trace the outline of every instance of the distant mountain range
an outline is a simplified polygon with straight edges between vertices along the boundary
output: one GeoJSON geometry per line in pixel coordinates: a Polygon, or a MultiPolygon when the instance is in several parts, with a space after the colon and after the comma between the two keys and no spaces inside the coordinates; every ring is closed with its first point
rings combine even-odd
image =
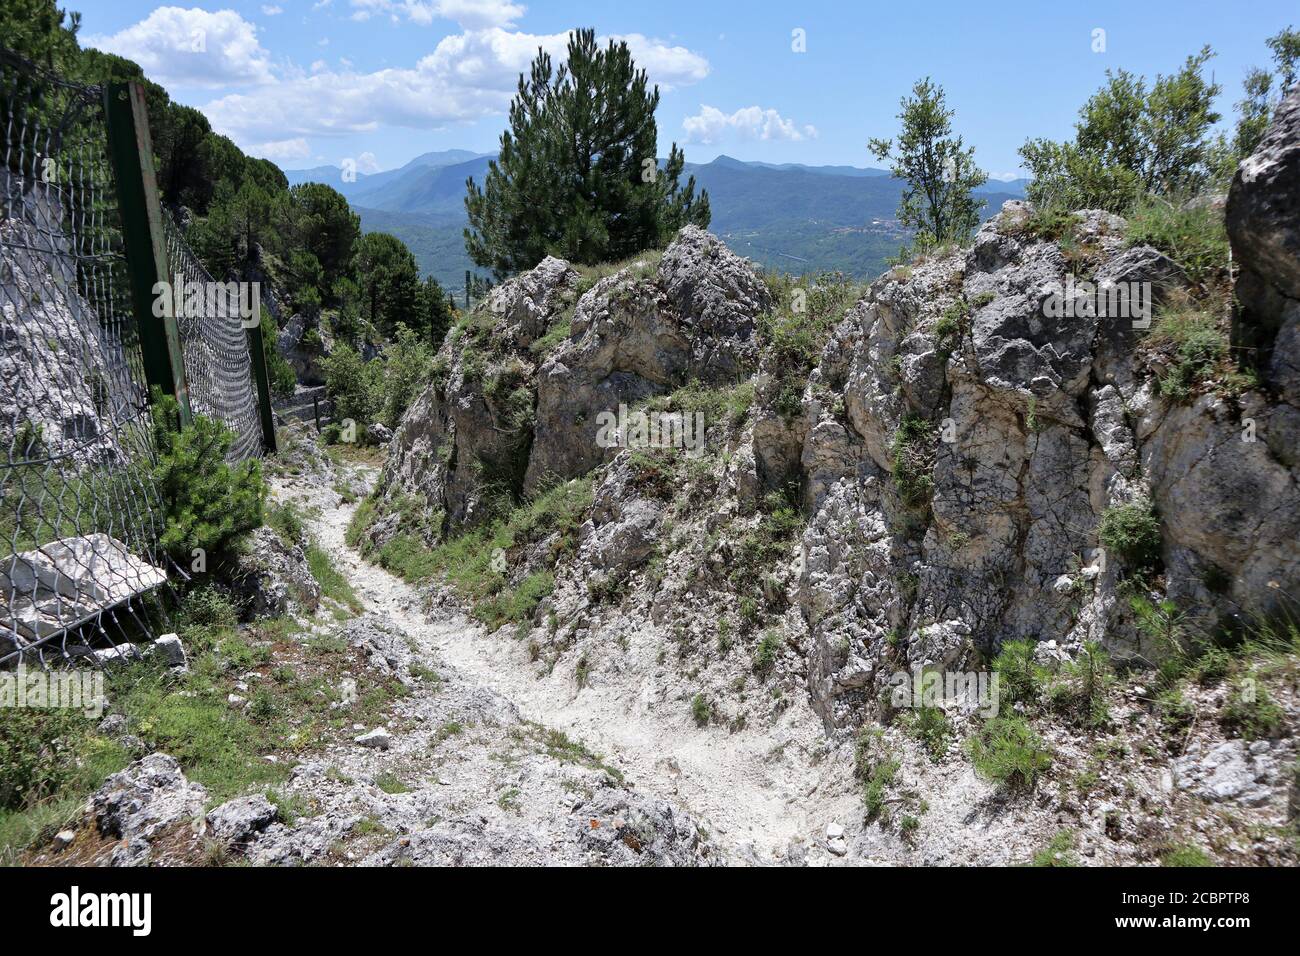
{"type": "MultiPolygon", "coordinates": [[[[742,161],[723,155],[706,164],[686,164],[684,175],[695,175],[697,187],[709,191],[712,213],[711,230],[724,239],[732,249],[766,267],[792,273],[838,271],[859,279],[874,278],[910,236],[895,219],[903,184],[885,170],[844,166],[813,166],[742,161]]],[[[360,216],[364,231],[389,231],[409,245],[422,270],[454,292],[463,291],[465,270],[475,268],[464,252],[466,179],[482,182],[494,154],[449,150],[422,154],[400,168],[344,180],[342,168],[329,166],[285,171],[291,185],[309,181],[326,183],[342,193],[360,216]]],[[[977,192],[986,202],[983,219],[996,214],[1005,200],[1023,197],[1026,179],[990,182],[977,192]]]]}

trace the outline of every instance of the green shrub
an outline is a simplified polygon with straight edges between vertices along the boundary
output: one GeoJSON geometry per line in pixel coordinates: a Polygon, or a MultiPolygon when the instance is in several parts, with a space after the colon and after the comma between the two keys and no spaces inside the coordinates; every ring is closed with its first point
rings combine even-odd
{"type": "Polygon", "coordinates": [[[1085,727],[1095,728],[1105,725],[1110,719],[1105,696],[1114,682],[1114,674],[1108,655],[1097,642],[1088,641],[1077,658],[1065,664],[1049,684],[1048,697],[1054,709],[1070,717],[1085,727]]]}
{"type": "Polygon", "coordinates": [[[241,536],[262,524],[267,487],[262,477],[260,460],[252,459],[232,466],[225,459],[235,435],[220,422],[196,415],[190,424],[180,429],[178,406],[174,399],[155,391],[152,412],[153,434],[156,452],[152,475],[164,508],[165,526],[159,544],[179,562],[188,565],[196,548],[215,556],[227,551],[241,536]]]}
{"type": "Polygon", "coordinates": [[[381,355],[382,373],[372,379],[375,394],[371,403],[377,410],[379,420],[390,428],[396,428],[406,410],[432,380],[434,351],[429,342],[420,338],[417,333],[403,325],[399,325],[394,340],[383,347],[381,355]]]}
{"type": "Polygon", "coordinates": [[[776,630],[770,630],[763,634],[754,653],[753,664],[753,671],[764,675],[772,669],[780,655],[782,640],[780,632],[776,630]]]}
{"type": "Polygon", "coordinates": [[[993,670],[998,674],[1000,695],[1010,704],[1020,704],[1027,707],[1037,706],[1050,672],[1036,661],[1035,654],[1037,642],[1031,639],[1004,642],[993,663],[993,670]]]}
{"type": "Polygon", "coordinates": [[[332,353],[321,361],[327,392],[334,403],[334,414],[339,421],[350,420],[357,424],[359,438],[364,434],[363,429],[376,419],[382,397],[380,385],[383,372],[383,363],[364,361],[358,351],[344,342],[337,345],[332,353]]]}
{"type": "Polygon", "coordinates": [[[54,709],[44,710],[8,707],[4,709],[0,727],[0,810],[13,810],[28,806],[57,792],[75,772],[76,752],[89,727],[89,721],[74,712],[54,709]]]}
{"type": "Polygon", "coordinates": [[[1218,373],[1234,381],[1245,381],[1233,378],[1233,370],[1225,364],[1230,353],[1227,331],[1210,311],[1192,307],[1162,310],[1145,344],[1148,349],[1172,353],[1172,361],[1163,366],[1157,377],[1160,394],[1175,401],[1185,401],[1193,394],[1194,390],[1218,373]]]}
{"type": "Polygon", "coordinates": [[[694,695],[691,704],[691,712],[696,725],[703,728],[708,725],[712,719],[713,713],[713,705],[703,693],[699,692],[694,695]]]}
{"type": "Polygon", "coordinates": [[[1271,738],[1278,734],[1285,722],[1285,711],[1278,705],[1260,682],[1255,677],[1244,677],[1235,682],[1220,715],[1220,721],[1226,732],[1233,736],[1251,740],[1271,738]]]}
{"type": "Polygon", "coordinates": [[[975,735],[968,740],[968,749],[976,771],[987,778],[1000,783],[1013,790],[1028,790],[1034,787],[1039,777],[1051,767],[1051,756],[1042,740],[1022,717],[996,717],[986,722],[975,735]]]}
{"type": "Polygon", "coordinates": [[[1186,698],[1181,688],[1176,685],[1165,689],[1158,694],[1155,701],[1155,712],[1165,733],[1171,737],[1180,737],[1189,729],[1195,716],[1195,708],[1186,698]]]}
{"type": "Polygon", "coordinates": [[[1142,576],[1158,568],[1161,557],[1161,534],[1159,520],[1152,505],[1147,500],[1138,500],[1130,503],[1110,507],[1103,513],[1098,530],[1099,541],[1108,553],[1118,556],[1135,575],[1142,576]]]}
{"type": "Polygon", "coordinates": [[[934,426],[923,418],[908,415],[904,418],[894,436],[891,446],[892,472],[900,497],[907,506],[915,508],[928,505],[933,494],[934,426]]]}
{"type": "Polygon", "coordinates": [[[200,628],[232,628],[238,623],[238,612],[228,594],[209,584],[190,589],[182,598],[178,615],[178,625],[184,631],[200,628]]]}

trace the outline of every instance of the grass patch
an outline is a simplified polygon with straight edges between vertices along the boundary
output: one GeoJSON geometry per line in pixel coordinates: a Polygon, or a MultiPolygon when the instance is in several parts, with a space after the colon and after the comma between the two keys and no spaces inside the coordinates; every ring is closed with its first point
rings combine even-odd
{"type": "Polygon", "coordinates": [[[348,579],[336,567],[331,555],[313,543],[306,548],[306,555],[311,574],[320,586],[323,595],[346,607],[354,614],[360,614],[365,607],[348,579]]]}
{"type": "Polygon", "coordinates": [[[1056,834],[1046,847],[1034,854],[1031,863],[1032,867],[1078,867],[1080,863],[1075,851],[1077,842],[1077,836],[1073,830],[1062,830],[1056,834]]]}
{"type": "Polygon", "coordinates": [[[886,793],[896,779],[901,765],[893,755],[879,729],[864,727],[858,734],[855,747],[855,775],[861,786],[867,822],[887,818],[886,793]]]}
{"type": "Polygon", "coordinates": [[[1176,844],[1166,847],[1160,854],[1161,865],[1167,867],[1211,867],[1215,865],[1211,857],[1202,850],[1190,844],[1176,844]]]}
{"type": "Polygon", "coordinates": [[[924,705],[910,711],[905,722],[909,733],[922,744],[931,759],[937,761],[946,753],[953,730],[952,723],[942,709],[933,705],[924,705]]]}
{"type": "Polygon", "coordinates": [[[1226,275],[1230,261],[1230,249],[1222,210],[1216,209],[1207,204],[1193,206],[1172,204],[1152,196],[1143,202],[1130,214],[1126,238],[1130,246],[1149,245],[1165,253],[1181,267],[1192,282],[1205,286],[1226,275]]]}

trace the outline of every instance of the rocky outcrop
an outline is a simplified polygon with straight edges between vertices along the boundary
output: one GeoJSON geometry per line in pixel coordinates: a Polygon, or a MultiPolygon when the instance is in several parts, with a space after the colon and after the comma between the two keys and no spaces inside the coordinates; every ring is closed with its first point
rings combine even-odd
{"type": "MultiPolygon", "coordinates": [[[[1159,386],[1173,358],[1150,343],[1153,313],[1194,291],[1180,265],[1159,250],[1127,241],[1125,220],[1104,211],[1080,210],[1050,239],[1026,203],[1012,202],[980,229],[970,248],[929,257],[880,277],[834,325],[799,397],[792,401],[783,361],[757,334],[775,304],[765,282],[706,232],[684,229],[653,268],[649,258],[601,279],[574,301],[577,277],[554,259],[501,287],[494,320],[481,314],[442,355],[450,375],[413,405],[397,433],[381,485],[389,497],[423,496],[441,534],[473,520],[492,463],[513,454],[512,491],[520,496],[596,469],[593,499],[571,555],[560,557],[542,541],[508,554],[510,580],[554,568],[557,588],[532,621],[550,620],[554,653],[578,656],[601,627],[598,603],[620,601],[621,626],[644,615],[685,643],[733,610],[744,621],[777,621],[785,643],[806,661],[807,692],[828,727],[855,724],[900,668],[965,669],[1015,638],[1041,641],[1061,658],[1096,640],[1122,662],[1152,661],[1160,652],[1135,618],[1134,596],[1170,601],[1204,633],[1271,613],[1300,583],[1300,492],[1291,391],[1300,331],[1282,321],[1262,388],[1208,379],[1176,395],[1159,386]],[[692,379],[718,391],[748,377],[755,406],[735,421],[710,423],[707,455],[693,465],[670,462],[648,488],[639,456],[592,440],[597,416],[650,402],[692,379]],[[1160,530],[1147,559],[1104,545],[1100,529],[1108,514],[1154,513],[1160,530]],[[784,501],[797,505],[805,524],[796,547],[766,540],[765,524],[784,501]],[[559,344],[540,359],[531,347],[549,338],[559,344]]],[[[1242,201],[1243,172],[1227,205],[1240,216],[1275,216],[1241,258],[1267,270],[1289,241],[1282,200],[1262,195],[1270,176],[1258,172],[1242,201]]],[[[1269,137],[1257,168],[1274,170],[1290,153],[1290,140],[1269,137]]],[[[399,521],[395,514],[375,526],[381,536],[399,521]]]]}
{"type": "Polygon", "coordinates": [[[1226,222],[1234,253],[1242,271],[1237,293],[1243,307],[1238,319],[1238,338],[1267,352],[1280,329],[1289,321],[1294,326],[1300,294],[1300,171],[1300,89],[1296,89],[1278,107],[1271,124],[1254,153],[1241,163],[1235,174],[1226,204],[1226,222]]]}
{"type": "Polygon", "coordinates": [[[299,545],[287,543],[271,528],[263,526],[254,530],[232,560],[232,566],[225,576],[245,619],[282,616],[286,614],[314,612],[320,604],[321,590],[309,567],[305,553],[299,545]]]}
{"type": "MultiPolygon", "coordinates": [[[[1057,640],[1068,649],[1096,639],[1122,659],[1157,656],[1134,625],[1121,582],[1128,572],[1122,556],[1103,552],[1097,530],[1108,508],[1150,500],[1160,518],[1165,595],[1180,607],[1201,609],[1207,624],[1244,607],[1267,612],[1272,594],[1300,584],[1300,496],[1295,469],[1274,457],[1266,440],[1242,441],[1249,422],[1266,423],[1272,410],[1263,394],[1228,397],[1209,390],[1182,404],[1160,396],[1143,361],[1141,318],[1080,309],[1067,316],[1047,300],[1066,287],[1069,269],[1058,244],[1021,233],[1016,225],[1030,210],[1010,202],[1001,216],[984,224],[970,251],[881,279],[836,332],[813,379],[845,393],[842,421],[813,400],[804,457],[811,519],[803,541],[809,559],[798,597],[813,638],[810,653],[814,701],[828,722],[847,720],[872,680],[871,666],[899,649],[908,664],[960,669],[973,650],[994,651],[1009,639],[1057,640]],[[922,445],[933,461],[923,502],[908,505],[896,475],[900,442],[922,445]]],[[[1081,212],[1071,241],[1092,246],[1096,283],[1150,283],[1157,302],[1183,282],[1177,266],[1152,248],[1126,248],[1122,221],[1105,213],[1081,212]]]]}
{"type": "Polygon", "coordinates": [[[753,266],[698,227],[687,227],[656,262],[651,254],[600,280],[579,296],[579,273],[554,257],[495,288],[486,303],[453,333],[437,360],[444,374],[410,407],[394,437],[381,485],[387,498],[414,494],[437,519],[435,532],[475,523],[491,500],[505,494],[528,495],[557,481],[583,475],[618,451],[597,441],[598,418],[696,380],[708,386],[734,382],[757,368],[756,320],[773,299],[753,266]]]}
{"type": "Polygon", "coordinates": [[[108,778],[91,799],[90,811],[99,833],[120,841],[111,854],[111,866],[146,865],[151,862],[152,842],[181,827],[190,833],[202,818],[208,795],[204,787],[188,780],[173,757],[156,752],[147,756],[108,778]]]}

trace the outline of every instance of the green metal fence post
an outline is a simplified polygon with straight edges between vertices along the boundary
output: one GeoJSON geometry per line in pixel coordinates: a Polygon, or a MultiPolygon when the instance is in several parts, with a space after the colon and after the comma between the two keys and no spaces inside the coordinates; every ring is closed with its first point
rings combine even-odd
{"type": "Polygon", "coordinates": [[[104,102],[110,158],[114,174],[130,283],[132,309],[138,325],[144,370],[148,384],[177,399],[182,426],[191,421],[190,401],[172,295],[157,296],[154,290],[159,282],[170,282],[167,253],[143,88],[139,83],[111,82],[104,86],[104,102]],[[159,303],[161,315],[155,315],[155,302],[159,303]]]}
{"type": "Polygon", "coordinates": [[[265,356],[264,342],[260,318],[262,306],[258,302],[259,320],[257,325],[246,329],[251,364],[257,391],[259,409],[263,434],[263,446],[266,454],[274,454],[278,451],[269,378],[265,356]]]}

